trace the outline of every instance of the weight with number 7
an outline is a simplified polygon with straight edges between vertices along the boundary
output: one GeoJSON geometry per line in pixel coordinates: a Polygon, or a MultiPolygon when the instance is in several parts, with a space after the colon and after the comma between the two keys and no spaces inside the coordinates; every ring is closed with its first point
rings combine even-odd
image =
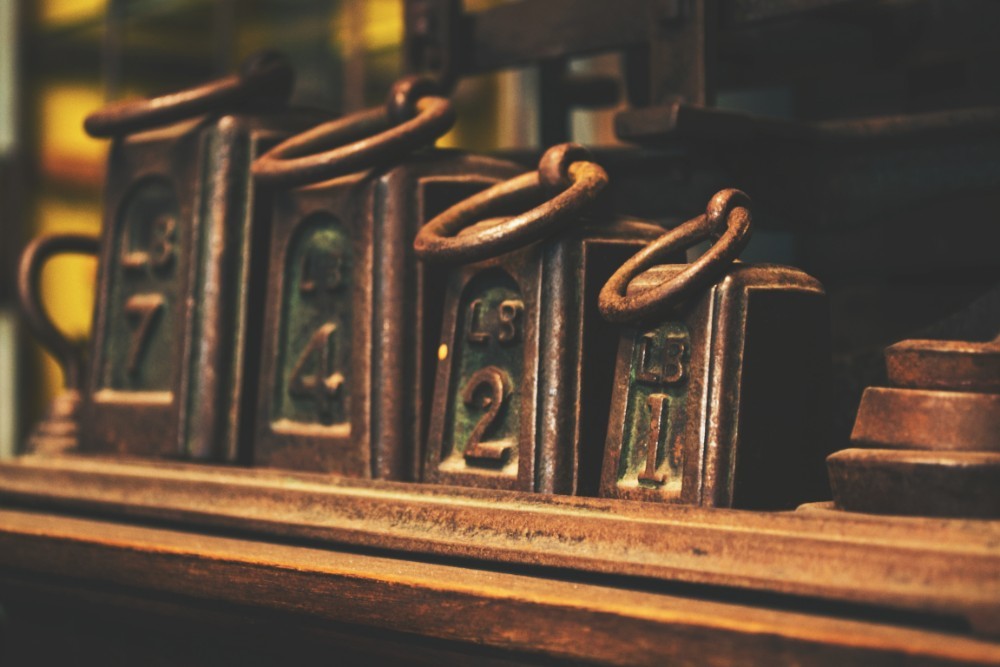
{"type": "Polygon", "coordinates": [[[251,270],[260,248],[259,210],[263,198],[253,185],[249,166],[259,150],[319,121],[314,113],[295,112],[285,105],[294,77],[286,61],[273,53],[248,59],[239,73],[199,87],[155,99],[115,103],[89,116],[84,126],[92,136],[112,138],[107,168],[93,335],[80,401],[79,447],[81,451],[196,460],[240,461],[247,399],[255,394],[251,352],[256,346],[259,281],[251,270]]]}

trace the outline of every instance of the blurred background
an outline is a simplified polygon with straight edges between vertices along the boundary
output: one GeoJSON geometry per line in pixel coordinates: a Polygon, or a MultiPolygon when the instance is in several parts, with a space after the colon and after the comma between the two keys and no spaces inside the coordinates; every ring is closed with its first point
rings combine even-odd
{"type": "MultiPolygon", "coordinates": [[[[85,116],[111,100],[170,92],[232,72],[245,57],[261,49],[277,49],[288,56],[297,71],[294,103],[346,112],[382,102],[389,85],[400,73],[403,30],[402,0],[0,0],[0,319],[0,456],[12,454],[14,447],[62,384],[61,371],[18,323],[14,283],[18,253],[30,237],[63,231],[99,234],[107,141],[89,138],[82,129],[85,116]]],[[[531,117],[534,73],[529,70],[482,76],[463,82],[457,93],[460,123],[441,143],[479,150],[537,145],[537,122],[531,117]]],[[[75,338],[87,337],[91,322],[97,263],[88,258],[64,257],[49,263],[43,276],[43,298],[60,327],[75,338]]],[[[589,143],[613,143],[612,110],[573,112],[574,136],[589,143]]],[[[469,0],[465,6],[473,11],[498,4],[496,0],[469,0]]],[[[574,65],[598,69],[607,66],[608,55],[574,65]]]]}
{"type": "MultiPolygon", "coordinates": [[[[996,38],[1000,3],[990,0],[832,0],[765,2],[731,1],[734,12],[789,14],[736,27],[719,42],[710,106],[807,123],[848,122],[859,117],[888,116],[906,121],[910,114],[981,108],[994,120],[951,133],[917,132],[906,142],[856,141],[846,148],[833,140],[819,149],[791,146],[791,160],[769,170],[774,141],[698,143],[689,151],[642,153],[631,148],[622,163],[636,185],[622,200],[656,200],[656,216],[679,220],[694,214],[718,187],[743,187],[754,200],[755,236],[743,259],[796,265],[822,280],[830,296],[839,435],[847,437],[862,388],[883,379],[882,347],[911,336],[986,340],[996,334],[1000,297],[1000,256],[989,242],[1000,200],[1000,136],[994,130],[1000,111],[1000,42],[996,38]],[[800,5],[812,10],[793,17],[800,5]]],[[[345,113],[382,102],[389,85],[402,73],[403,0],[0,0],[0,457],[9,456],[63,382],[58,367],[32,342],[17,317],[15,278],[18,254],[31,237],[53,232],[99,233],[107,142],[88,138],[82,127],[84,116],[110,101],[174,91],[232,72],[245,57],[264,48],[282,51],[298,73],[293,103],[345,113]]],[[[551,131],[552,109],[570,114],[564,134],[586,145],[615,146],[614,107],[584,111],[540,95],[545,74],[529,67],[462,79],[454,96],[460,122],[439,144],[478,151],[531,148],[564,140],[551,131]]],[[[43,298],[60,327],[75,338],[86,338],[92,314],[96,264],[91,260],[69,257],[50,262],[43,277],[43,298]]],[[[571,73],[622,78],[621,54],[568,59],[571,73]]],[[[464,11],[477,12],[509,0],[464,0],[464,11]]],[[[617,184],[612,150],[601,156],[617,184]]]]}

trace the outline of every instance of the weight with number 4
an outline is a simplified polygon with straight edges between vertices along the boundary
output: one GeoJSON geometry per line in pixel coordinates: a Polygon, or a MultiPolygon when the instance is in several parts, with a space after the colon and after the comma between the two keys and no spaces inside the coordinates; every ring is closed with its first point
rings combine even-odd
{"type": "Polygon", "coordinates": [[[830,361],[828,305],[821,283],[797,269],[783,266],[733,263],[751,236],[750,200],[738,190],[723,190],[710,200],[706,213],[671,230],[622,265],[601,291],[600,308],[607,319],[623,325],[618,351],[600,490],[601,496],[708,506],[750,509],[790,509],[801,503],[826,497],[825,466],[830,410],[826,392],[830,361]],[[672,255],[708,238],[715,242],[701,257],[689,264],[666,263],[672,255]]]}
{"type": "Polygon", "coordinates": [[[549,149],[541,159],[539,169],[492,187],[448,209],[421,229],[414,246],[427,265],[447,266],[448,274],[429,432],[422,479],[434,483],[556,493],[596,493],[599,474],[617,331],[599,317],[597,292],[619,263],[664,231],[656,226],[595,213],[595,200],[609,180],[603,169],[579,146],[565,144],[549,149]]]}
{"type": "Polygon", "coordinates": [[[326,472],[359,478],[413,479],[417,448],[424,428],[440,315],[440,278],[414,261],[412,241],[422,223],[448,206],[521,170],[511,163],[451,151],[415,149],[431,145],[453,122],[452,104],[419,79],[405,79],[396,84],[387,104],[322,125],[291,139],[261,157],[253,167],[260,181],[275,189],[268,288],[253,458],[254,465],[326,472]]]}

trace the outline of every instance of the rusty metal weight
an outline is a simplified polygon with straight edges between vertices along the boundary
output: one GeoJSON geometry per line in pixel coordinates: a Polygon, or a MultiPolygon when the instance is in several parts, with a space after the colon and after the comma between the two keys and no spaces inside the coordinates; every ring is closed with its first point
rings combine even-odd
{"type": "Polygon", "coordinates": [[[597,316],[597,291],[617,263],[663,230],[652,225],[593,212],[594,203],[608,177],[581,147],[565,144],[547,150],[537,170],[514,178],[458,203],[424,226],[415,240],[416,253],[428,263],[449,264],[431,419],[422,479],[434,483],[571,494],[596,492],[611,369],[613,330],[597,316]]]}
{"type": "Polygon", "coordinates": [[[602,314],[624,324],[619,345],[601,484],[601,496],[720,507],[763,509],[791,508],[804,501],[822,499],[826,492],[822,474],[827,406],[824,397],[829,360],[828,313],[823,287],[814,279],[790,267],[733,263],[751,233],[750,203],[745,194],[725,189],[710,200],[706,213],[669,231],[624,264],[600,292],[602,314]],[[706,238],[716,240],[707,251],[691,264],[663,264],[671,255],[706,238]]]}

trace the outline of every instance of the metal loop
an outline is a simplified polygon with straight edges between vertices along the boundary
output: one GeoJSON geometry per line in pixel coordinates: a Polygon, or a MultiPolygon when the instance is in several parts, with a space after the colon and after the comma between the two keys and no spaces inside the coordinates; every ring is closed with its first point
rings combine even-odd
{"type": "Polygon", "coordinates": [[[565,144],[550,148],[540,161],[540,169],[505,181],[460,202],[434,218],[419,230],[414,243],[417,256],[428,261],[460,263],[471,263],[500,255],[556,233],[562,225],[573,220],[592,203],[608,182],[608,175],[601,166],[588,160],[576,160],[563,169],[559,161],[590,155],[580,146],[565,144]],[[547,173],[567,173],[565,189],[549,199],[520,215],[498,219],[490,219],[541,200],[550,188],[545,182],[547,173]]]}
{"type": "Polygon", "coordinates": [[[710,285],[720,277],[748,243],[752,229],[749,197],[740,190],[728,189],[719,192],[710,200],[705,213],[678,226],[652,242],[622,265],[602,288],[599,298],[600,310],[605,318],[613,322],[625,322],[649,319],[677,305],[697,291],[710,285]],[[672,278],[637,294],[626,294],[628,286],[639,274],[661,263],[672,254],[690,247],[708,238],[716,239],[715,243],[701,256],[672,278]]]}
{"type": "Polygon", "coordinates": [[[79,389],[82,375],[82,352],[80,346],[66,338],[57,328],[42,304],[39,292],[42,269],[49,260],[58,254],[78,254],[97,255],[99,246],[98,237],[74,234],[63,234],[36,238],[26,247],[21,256],[18,275],[18,291],[21,308],[29,327],[42,345],[50,351],[63,368],[66,389],[79,389]]]}
{"type": "Polygon", "coordinates": [[[539,174],[544,185],[554,191],[565,190],[573,185],[573,180],[569,172],[571,165],[575,162],[592,162],[592,157],[589,151],[580,144],[572,143],[564,143],[552,147],[545,152],[539,162],[539,174]]]}
{"type": "Polygon", "coordinates": [[[267,103],[278,104],[286,102],[291,94],[294,82],[294,72],[285,57],[273,52],[264,52],[251,57],[242,64],[240,73],[221,78],[200,86],[146,100],[128,100],[110,104],[85,118],[84,127],[89,136],[105,138],[137,132],[167,125],[204,114],[236,111],[256,104],[267,103]]]}
{"type": "Polygon", "coordinates": [[[355,172],[394,160],[433,142],[448,131],[455,123],[455,115],[450,99],[425,94],[435,85],[423,79],[406,78],[395,84],[386,105],[358,112],[349,116],[322,124],[285,141],[258,158],[252,168],[256,178],[263,184],[291,186],[320,181],[355,172]]]}

